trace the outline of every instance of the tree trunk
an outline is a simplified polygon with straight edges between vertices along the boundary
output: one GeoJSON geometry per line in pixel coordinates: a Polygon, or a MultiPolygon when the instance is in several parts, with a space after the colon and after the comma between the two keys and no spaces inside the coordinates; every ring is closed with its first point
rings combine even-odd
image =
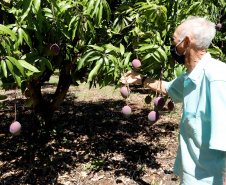
{"type": "Polygon", "coordinates": [[[32,105],[36,114],[40,121],[42,121],[44,126],[45,130],[48,131],[52,130],[53,128],[52,118],[54,113],[59,107],[62,103],[65,97],[72,82],[71,71],[73,63],[71,63],[68,61],[64,61],[64,63],[61,67],[59,76],[59,80],[56,91],[55,92],[52,99],[48,100],[48,101],[44,99],[41,92],[41,88],[45,81],[48,80],[53,73],[53,71],[47,70],[43,73],[42,77],[37,80],[34,80],[29,83],[29,89],[31,90],[32,94],[33,103],[32,105]]]}

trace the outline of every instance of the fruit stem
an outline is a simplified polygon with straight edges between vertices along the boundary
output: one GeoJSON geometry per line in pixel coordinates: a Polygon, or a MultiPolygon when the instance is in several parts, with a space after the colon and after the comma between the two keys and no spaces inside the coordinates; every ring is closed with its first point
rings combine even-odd
{"type": "Polygon", "coordinates": [[[56,34],[57,26],[55,14],[53,3],[51,3],[52,6],[53,18],[55,26],[55,44],[56,42],[56,34]]]}
{"type": "Polygon", "coordinates": [[[16,93],[17,89],[17,85],[16,84],[15,91],[15,98],[14,102],[15,112],[15,120],[13,121],[16,121],[16,115],[17,117],[16,112],[17,112],[16,109],[16,104],[17,100],[16,97],[17,91],[16,93]]]}
{"type": "Polygon", "coordinates": [[[220,7],[220,13],[219,18],[219,22],[220,24],[221,13],[221,9],[220,7]]]}
{"type": "Polygon", "coordinates": [[[138,60],[138,51],[139,39],[139,35],[138,33],[137,40],[137,49],[136,54],[138,60]]]}
{"type": "Polygon", "coordinates": [[[3,11],[3,25],[5,25],[5,11],[3,11]]]}
{"type": "Polygon", "coordinates": [[[155,98],[157,98],[157,96],[158,90],[157,92],[158,88],[158,87],[160,83],[160,77],[159,79],[156,90],[155,98]]]}
{"type": "Polygon", "coordinates": [[[161,92],[160,94],[162,97],[162,79],[164,68],[164,62],[162,62],[162,68],[160,78],[160,88],[161,92]]]}
{"type": "MultiPolygon", "coordinates": [[[[129,90],[129,85],[126,80],[127,93],[128,92],[130,91],[129,90]]],[[[128,93],[127,94],[126,103],[128,107],[128,105],[129,93],[128,93]]]]}

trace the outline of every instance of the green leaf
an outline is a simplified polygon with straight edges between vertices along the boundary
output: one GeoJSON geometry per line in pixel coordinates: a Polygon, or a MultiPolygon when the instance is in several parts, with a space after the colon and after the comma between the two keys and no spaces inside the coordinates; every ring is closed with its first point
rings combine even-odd
{"type": "Polygon", "coordinates": [[[38,25],[38,30],[42,30],[42,28],[43,22],[42,24],[43,20],[42,9],[40,8],[41,0],[35,0],[33,1],[35,12],[36,10],[38,25]]]}
{"type": "Polygon", "coordinates": [[[83,2],[75,1],[76,2],[72,1],[73,5],[76,6],[78,6],[75,4],[79,4],[83,6],[84,6],[83,2]]]}
{"type": "Polygon", "coordinates": [[[106,67],[107,72],[109,69],[109,61],[107,57],[104,57],[104,63],[105,63],[103,71],[105,68],[106,67]]]}
{"type": "Polygon", "coordinates": [[[13,31],[8,28],[5,26],[1,24],[0,23],[0,28],[1,34],[9,34],[10,35],[12,39],[16,40],[17,38],[13,31]]]}
{"type": "Polygon", "coordinates": [[[107,1],[105,0],[102,1],[103,6],[105,9],[107,16],[107,21],[109,21],[110,17],[111,11],[110,7],[107,1]]]}
{"type": "Polygon", "coordinates": [[[101,2],[98,12],[98,24],[101,24],[101,20],[103,15],[102,16],[103,12],[103,7],[101,2]]]}
{"type": "Polygon", "coordinates": [[[101,58],[101,56],[95,56],[87,60],[89,62],[97,60],[101,58]]]}
{"type": "Polygon", "coordinates": [[[68,40],[72,38],[71,37],[70,33],[66,27],[65,27],[61,29],[61,31],[63,34],[68,40]]]}
{"type": "Polygon", "coordinates": [[[1,64],[3,71],[5,77],[7,78],[7,68],[6,64],[4,60],[1,60],[1,64]]]}
{"type": "Polygon", "coordinates": [[[37,59],[39,53],[37,51],[31,52],[27,53],[20,58],[24,60],[26,59],[26,61],[30,60],[35,61],[33,60],[37,59]]]}
{"type": "Polygon", "coordinates": [[[156,49],[160,46],[156,45],[151,44],[143,46],[140,48],[136,50],[140,51],[144,51],[150,49],[156,49]]]}
{"type": "Polygon", "coordinates": [[[39,11],[41,0],[33,0],[34,8],[35,6],[36,13],[39,11]]]}
{"type": "Polygon", "coordinates": [[[92,25],[91,21],[87,20],[87,23],[89,27],[90,28],[93,35],[95,35],[95,32],[93,24],[92,25]]]}
{"type": "Polygon", "coordinates": [[[117,61],[117,58],[116,57],[112,55],[108,55],[108,59],[114,63],[118,62],[117,61]]]}
{"type": "Polygon", "coordinates": [[[48,68],[53,71],[52,65],[50,61],[46,58],[44,57],[39,58],[42,60],[40,61],[43,61],[48,68]]]}
{"type": "Polygon", "coordinates": [[[94,49],[95,49],[102,52],[103,50],[104,52],[104,48],[100,47],[96,45],[88,45],[91,47],[94,49]]]}
{"type": "Polygon", "coordinates": [[[6,63],[9,70],[14,77],[14,72],[12,63],[8,60],[6,60],[6,63]]]}
{"type": "Polygon", "coordinates": [[[75,22],[78,17],[78,15],[74,16],[73,16],[69,24],[68,31],[70,31],[73,24],[75,22]]]}
{"type": "Polygon", "coordinates": [[[143,56],[143,60],[145,60],[153,56],[151,55],[153,54],[148,53],[144,58],[143,56]]]}
{"type": "Polygon", "coordinates": [[[129,62],[130,58],[130,57],[132,54],[133,53],[129,52],[125,59],[124,64],[124,66],[127,66],[129,62]]]}
{"type": "MultiPolygon", "coordinates": [[[[94,6],[94,0],[90,0],[88,4],[87,3],[87,8],[86,13],[89,14],[90,14],[94,6]]],[[[93,18],[93,15],[92,16],[93,18]]]]}
{"type": "Polygon", "coordinates": [[[94,53],[95,53],[95,51],[91,51],[91,52],[85,54],[79,61],[77,66],[77,70],[80,70],[82,67],[84,63],[88,58],[88,57],[94,53]]]}
{"type": "Polygon", "coordinates": [[[123,55],[125,51],[125,47],[120,43],[120,51],[121,55],[123,55]]]}
{"type": "Polygon", "coordinates": [[[13,57],[7,56],[7,57],[10,61],[11,62],[19,69],[20,73],[24,76],[24,69],[17,59],[16,59],[13,57]]]}
{"type": "Polygon", "coordinates": [[[23,37],[25,41],[30,48],[32,48],[32,42],[30,36],[23,30],[21,30],[23,35],[23,37]]]}
{"type": "Polygon", "coordinates": [[[33,66],[29,63],[24,60],[18,60],[23,67],[31,71],[36,72],[40,72],[37,68],[33,66]]]}
{"type": "Polygon", "coordinates": [[[221,50],[220,49],[216,47],[217,48],[208,48],[207,51],[212,54],[214,55],[218,55],[221,54],[221,50]]]}
{"type": "Polygon", "coordinates": [[[98,13],[98,7],[100,3],[100,0],[97,0],[96,3],[94,10],[92,14],[92,18],[97,11],[98,13]]]}
{"type": "MultiPolygon", "coordinates": [[[[114,51],[119,53],[120,51],[120,49],[116,47],[111,44],[107,44],[106,46],[105,44],[105,48],[110,51],[114,50],[114,51]]],[[[107,50],[106,52],[108,52],[107,50]]]]}
{"type": "Polygon", "coordinates": [[[96,65],[89,74],[88,78],[88,82],[92,81],[93,79],[97,74],[103,62],[103,58],[101,58],[96,64],[96,65]]]}
{"type": "Polygon", "coordinates": [[[61,14],[62,13],[63,13],[68,9],[74,7],[72,5],[68,4],[65,5],[64,3],[64,5],[60,7],[61,14]]]}
{"type": "Polygon", "coordinates": [[[152,52],[152,55],[157,62],[161,62],[161,58],[158,52],[154,52],[153,54],[152,52]]]}
{"type": "Polygon", "coordinates": [[[165,52],[162,48],[159,47],[158,50],[162,57],[165,61],[167,60],[167,56],[165,52]]]}
{"type": "Polygon", "coordinates": [[[18,31],[18,42],[17,40],[18,46],[22,45],[23,41],[22,28],[19,28],[18,31]]]}
{"type": "Polygon", "coordinates": [[[16,80],[18,86],[21,87],[21,78],[16,74],[14,74],[14,76],[16,80]]]}
{"type": "MultiPolygon", "coordinates": [[[[12,55],[11,50],[12,42],[11,44],[10,40],[5,40],[5,45],[4,46],[7,52],[7,55],[10,56],[12,55]]],[[[15,49],[16,51],[16,46],[15,49]]]]}
{"type": "Polygon", "coordinates": [[[20,23],[22,23],[24,19],[28,16],[28,14],[30,11],[30,7],[32,3],[32,0],[23,0],[23,10],[21,18],[20,23]]]}
{"type": "Polygon", "coordinates": [[[196,13],[196,12],[199,8],[201,5],[200,6],[201,2],[195,2],[186,10],[186,14],[196,13]]]}

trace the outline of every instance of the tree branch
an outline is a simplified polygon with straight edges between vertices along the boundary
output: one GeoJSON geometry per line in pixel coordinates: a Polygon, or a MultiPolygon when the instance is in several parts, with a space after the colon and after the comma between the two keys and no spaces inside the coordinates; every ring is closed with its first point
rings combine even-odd
{"type": "Polygon", "coordinates": [[[71,72],[71,68],[72,70],[74,64],[72,62],[68,61],[64,61],[63,65],[60,72],[59,79],[59,80],[56,91],[55,90],[54,96],[50,103],[50,110],[54,112],[61,104],[63,101],[65,97],[72,82],[71,72]]]}
{"type": "Polygon", "coordinates": [[[127,28],[128,28],[132,27],[134,24],[136,20],[136,17],[132,22],[132,23],[124,27],[121,31],[122,34],[127,28]]]}

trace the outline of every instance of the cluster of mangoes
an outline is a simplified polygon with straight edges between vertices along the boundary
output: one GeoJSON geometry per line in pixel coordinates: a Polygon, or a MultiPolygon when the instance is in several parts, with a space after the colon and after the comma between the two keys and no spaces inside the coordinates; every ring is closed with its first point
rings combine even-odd
{"type": "MultiPolygon", "coordinates": [[[[155,110],[152,110],[148,115],[148,120],[151,122],[156,122],[159,118],[159,113],[158,111],[162,110],[165,105],[165,101],[164,98],[159,96],[155,99],[154,104],[155,110]]],[[[123,98],[128,98],[130,94],[130,90],[128,85],[127,87],[126,85],[122,87],[121,86],[120,92],[123,98]]],[[[129,117],[131,115],[132,111],[131,107],[127,105],[122,108],[122,112],[125,117],[129,117]]],[[[140,67],[141,66],[141,62],[137,59],[134,59],[132,62],[133,69],[137,71],[140,67]]],[[[174,109],[174,103],[171,101],[169,101],[167,105],[168,110],[171,111],[174,109]]],[[[150,95],[147,95],[145,98],[145,102],[146,104],[150,104],[152,100],[152,99],[150,95]]]]}
{"type": "MultiPolygon", "coordinates": [[[[156,122],[159,118],[159,113],[158,111],[162,110],[165,105],[165,101],[163,97],[160,96],[156,98],[154,102],[154,104],[155,110],[151,111],[148,115],[148,120],[151,122],[156,122]]],[[[167,105],[168,110],[171,111],[174,109],[174,103],[171,101],[169,101],[167,105]]]]}

